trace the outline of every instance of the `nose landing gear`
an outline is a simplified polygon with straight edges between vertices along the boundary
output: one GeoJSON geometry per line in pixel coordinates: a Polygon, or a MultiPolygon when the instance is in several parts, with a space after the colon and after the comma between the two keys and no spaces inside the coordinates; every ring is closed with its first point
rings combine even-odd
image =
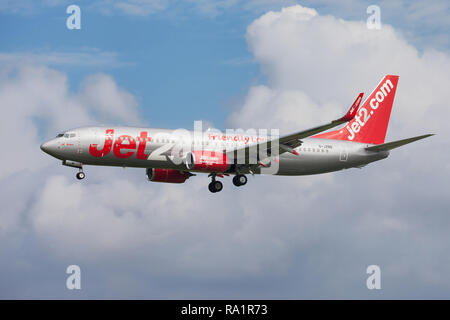
{"type": "Polygon", "coordinates": [[[79,171],[76,175],[76,178],[79,180],[81,180],[85,178],[85,174],[80,168],[80,173],[79,171]]]}
{"type": "Polygon", "coordinates": [[[83,168],[82,163],[70,160],[63,160],[62,164],[66,166],[77,168],[79,169],[79,171],[76,175],[76,178],[79,180],[81,180],[85,178],[85,173],[83,172],[83,168]]]}

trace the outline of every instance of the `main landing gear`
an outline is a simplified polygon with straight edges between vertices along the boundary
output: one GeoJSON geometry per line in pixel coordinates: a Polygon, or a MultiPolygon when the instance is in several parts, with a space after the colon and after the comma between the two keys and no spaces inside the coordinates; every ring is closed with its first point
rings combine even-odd
{"type": "MultiPolygon", "coordinates": [[[[212,181],[211,182],[208,186],[209,191],[213,193],[219,192],[223,189],[223,185],[222,182],[216,180],[216,174],[211,174],[208,176],[212,177],[212,181]]],[[[242,186],[246,184],[247,182],[247,178],[246,176],[242,174],[237,174],[233,179],[233,184],[236,186],[242,186]]]]}
{"type": "Polygon", "coordinates": [[[210,184],[208,186],[209,191],[213,193],[219,192],[223,189],[223,185],[222,182],[215,180],[216,176],[215,174],[211,174],[212,180],[210,184]]]}
{"type": "Polygon", "coordinates": [[[233,179],[233,184],[236,186],[242,186],[246,184],[247,182],[247,178],[246,176],[242,174],[237,174],[233,179]]]}

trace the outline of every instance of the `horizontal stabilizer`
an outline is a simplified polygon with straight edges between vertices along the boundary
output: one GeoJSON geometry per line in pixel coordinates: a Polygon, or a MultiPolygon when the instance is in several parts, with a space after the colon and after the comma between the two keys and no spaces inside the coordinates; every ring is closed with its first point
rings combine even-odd
{"type": "Polygon", "coordinates": [[[429,137],[435,135],[433,134],[428,134],[420,136],[405,139],[391,142],[373,146],[365,148],[366,150],[371,151],[377,152],[384,151],[388,151],[393,149],[415,141],[429,137]]]}

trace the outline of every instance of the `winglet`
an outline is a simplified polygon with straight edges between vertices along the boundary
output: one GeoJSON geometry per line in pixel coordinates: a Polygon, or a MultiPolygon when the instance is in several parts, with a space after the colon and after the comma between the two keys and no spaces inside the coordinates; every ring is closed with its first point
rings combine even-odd
{"type": "Polygon", "coordinates": [[[363,95],[363,93],[361,92],[356,99],[350,108],[345,116],[337,120],[339,121],[343,121],[347,122],[351,120],[355,117],[356,113],[357,112],[361,102],[363,95]]]}

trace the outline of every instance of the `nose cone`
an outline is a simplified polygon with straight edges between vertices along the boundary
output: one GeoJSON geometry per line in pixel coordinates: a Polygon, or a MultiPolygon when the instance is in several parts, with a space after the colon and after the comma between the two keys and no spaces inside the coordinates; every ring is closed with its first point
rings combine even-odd
{"type": "Polygon", "coordinates": [[[50,143],[46,142],[42,144],[41,143],[40,149],[41,147],[41,150],[47,153],[48,153],[49,148],[49,144],[50,143]]]}
{"type": "Polygon", "coordinates": [[[56,151],[57,147],[56,145],[56,141],[54,139],[49,141],[48,141],[44,143],[40,146],[41,150],[50,155],[54,155],[56,151]]]}

